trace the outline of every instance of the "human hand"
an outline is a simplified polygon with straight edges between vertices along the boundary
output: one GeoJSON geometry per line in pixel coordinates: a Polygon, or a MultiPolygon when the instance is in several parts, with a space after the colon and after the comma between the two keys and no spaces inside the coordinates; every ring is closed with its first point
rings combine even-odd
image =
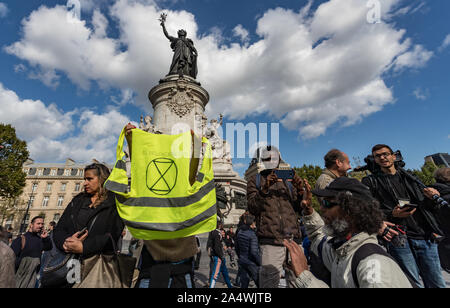
{"type": "Polygon", "coordinates": [[[70,253],[81,254],[83,253],[83,242],[86,238],[88,235],[88,231],[79,238],[77,237],[81,235],[79,231],[72,236],[66,239],[63,245],[63,248],[66,253],[70,253]]]}
{"type": "Polygon", "coordinates": [[[278,181],[278,178],[274,172],[273,170],[272,173],[271,173],[267,176],[266,181],[264,185],[263,189],[266,193],[268,191],[269,187],[278,181]]]}
{"type": "Polygon", "coordinates": [[[399,233],[391,228],[395,226],[395,224],[385,221],[383,221],[383,224],[378,233],[379,235],[383,237],[386,241],[391,242],[392,239],[399,234],[399,233]]]}
{"type": "Polygon", "coordinates": [[[423,190],[425,196],[430,199],[432,200],[434,198],[432,197],[436,195],[440,196],[440,195],[439,191],[433,188],[429,187],[423,190]]]}
{"type": "Polygon", "coordinates": [[[411,211],[406,207],[402,208],[398,205],[393,209],[392,216],[398,218],[407,218],[413,215],[417,209],[418,208],[416,208],[411,211]]]}
{"type": "Polygon", "coordinates": [[[136,126],[132,125],[134,124],[129,123],[125,126],[126,134],[125,132],[126,136],[132,135],[131,134],[133,129],[136,129],[136,126]]]}
{"type": "Polygon", "coordinates": [[[296,277],[297,277],[306,270],[309,270],[309,268],[306,257],[304,254],[303,250],[298,244],[291,240],[286,240],[286,238],[283,242],[284,246],[288,249],[290,255],[291,261],[289,265],[288,263],[289,268],[295,273],[296,277]]]}
{"type": "Polygon", "coordinates": [[[312,196],[311,187],[309,183],[306,179],[303,180],[304,184],[304,188],[303,199],[301,202],[301,206],[303,210],[303,215],[307,215],[305,216],[311,215],[314,211],[314,209],[312,207],[312,196]]]}
{"type": "Polygon", "coordinates": [[[40,235],[41,239],[44,239],[48,237],[48,233],[47,230],[43,229],[42,233],[40,235]]]}

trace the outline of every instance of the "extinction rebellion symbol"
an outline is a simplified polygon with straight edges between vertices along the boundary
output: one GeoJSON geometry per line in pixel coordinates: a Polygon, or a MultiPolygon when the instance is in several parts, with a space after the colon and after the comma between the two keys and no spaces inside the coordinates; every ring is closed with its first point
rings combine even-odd
{"type": "Polygon", "coordinates": [[[172,159],[168,158],[157,158],[150,162],[147,168],[147,172],[146,176],[147,180],[147,186],[150,191],[158,195],[166,195],[170,193],[176,185],[178,172],[177,167],[175,163],[172,159]]]}

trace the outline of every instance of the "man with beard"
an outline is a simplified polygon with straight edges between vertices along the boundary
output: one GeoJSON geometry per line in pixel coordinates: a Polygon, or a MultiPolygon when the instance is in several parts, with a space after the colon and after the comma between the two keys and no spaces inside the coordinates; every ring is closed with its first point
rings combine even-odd
{"type": "MultiPolygon", "coordinates": [[[[311,202],[302,202],[305,227],[313,252],[320,256],[324,264],[332,274],[331,288],[411,288],[411,283],[394,260],[378,245],[377,236],[378,231],[383,222],[383,215],[378,206],[378,202],[372,198],[368,188],[355,179],[341,177],[332,182],[326,189],[312,191],[317,196],[323,198],[321,208],[323,219],[311,206],[311,202]],[[356,265],[353,259],[359,259],[356,265]]],[[[322,281],[317,279],[308,269],[306,259],[301,248],[292,241],[285,240],[284,245],[288,248],[291,259],[291,269],[296,277],[295,285],[300,288],[306,288],[329,287],[322,281]]],[[[310,200],[312,196],[307,185],[307,192],[310,200]]]]}
{"type": "Polygon", "coordinates": [[[14,240],[11,246],[16,256],[16,288],[35,288],[37,277],[40,267],[40,263],[42,252],[51,250],[53,246],[47,232],[44,227],[44,217],[38,216],[32,219],[29,231],[23,235],[14,240]]]}

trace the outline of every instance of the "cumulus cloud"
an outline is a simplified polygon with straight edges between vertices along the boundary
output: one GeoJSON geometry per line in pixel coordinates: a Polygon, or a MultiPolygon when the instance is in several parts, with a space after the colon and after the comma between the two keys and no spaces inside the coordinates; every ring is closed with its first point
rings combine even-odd
{"type": "Polygon", "coordinates": [[[55,104],[46,104],[39,100],[22,99],[13,91],[6,88],[0,82],[0,122],[10,124],[15,127],[19,137],[26,140],[33,159],[44,162],[57,161],[62,161],[69,157],[81,162],[86,162],[96,158],[102,161],[113,162],[115,158],[114,147],[117,143],[117,138],[123,125],[129,121],[127,117],[112,109],[102,114],[98,114],[91,110],[74,110],[67,112],[60,111],[55,104]]]}
{"type": "MultiPolygon", "coordinates": [[[[267,114],[279,120],[287,128],[298,131],[303,138],[313,138],[323,134],[334,124],[353,125],[372,113],[382,110],[385,105],[394,102],[394,90],[385,84],[384,77],[391,73],[401,74],[405,69],[422,69],[434,54],[422,45],[416,44],[389,17],[378,24],[372,24],[367,21],[368,8],[358,0],[330,0],[312,10],[311,2],[298,12],[281,8],[268,10],[257,21],[256,40],[250,43],[248,30],[237,24],[232,32],[242,39],[241,43],[224,44],[221,35],[199,33],[195,15],[185,11],[168,11],[167,28],[170,34],[175,35],[178,29],[186,29],[189,37],[193,39],[199,54],[199,70],[198,79],[211,95],[211,101],[207,108],[208,114],[215,117],[220,111],[232,120],[240,120],[248,116],[267,114]]],[[[89,91],[92,81],[104,88],[111,87],[121,89],[123,99],[116,99],[118,104],[132,101],[149,111],[147,95],[149,88],[167,74],[172,56],[169,42],[164,36],[157,20],[162,11],[153,1],[117,0],[106,13],[95,10],[91,22],[67,23],[66,7],[58,6],[51,8],[43,6],[23,20],[23,38],[4,49],[9,53],[15,55],[42,73],[34,76],[49,86],[57,86],[60,74],[64,74],[82,89],[89,91]],[[117,23],[120,37],[107,37],[108,20],[105,14],[117,23]],[[129,91],[135,91],[135,98],[129,91]]],[[[381,16],[388,16],[398,9],[401,0],[386,0],[381,7],[381,16]]]]}

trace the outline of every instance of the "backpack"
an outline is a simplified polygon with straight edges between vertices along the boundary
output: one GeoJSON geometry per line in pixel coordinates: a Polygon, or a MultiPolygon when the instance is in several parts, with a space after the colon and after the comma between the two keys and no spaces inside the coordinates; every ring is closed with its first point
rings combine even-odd
{"type": "MultiPolygon", "coordinates": [[[[357,276],[357,268],[360,262],[364,259],[374,254],[377,254],[385,256],[391,259],[397,263],[397,261],[379,245],[371,243],[368,243],[361,246],[355,253],[352,259],[351,268],[352,277],[355,284],[358,289],[360,287],[359,282],[357,276]]],[[[405,274],[411,284],[413,288],[419,288],[412,278],[406,273],[405,274]]]]}

